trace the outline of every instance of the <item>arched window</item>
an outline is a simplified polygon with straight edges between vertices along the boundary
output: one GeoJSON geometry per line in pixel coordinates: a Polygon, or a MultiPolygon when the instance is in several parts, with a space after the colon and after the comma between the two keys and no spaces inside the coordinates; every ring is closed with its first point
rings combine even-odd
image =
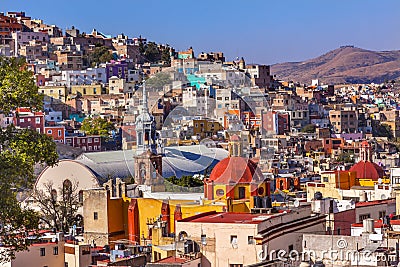
{"type": "Polygon", "coordinates": [[[51,191],[51,199],[53,202],[57,201],[57,190],[53,189],[51,191]]]}
{"type": "Polygon", "coordinates": [[[139,171],[140,169],[140,178],[143,182],[145,180],[146,174],[146,167],[145,163],[141,163],[140,166],[139,171]]]}
{"type": "Polygon", "coordinates": [[[79,203],[81,203],[82,205],[83,201],[83,192],[81,189],[78,194],[78,199],[79,203]]]}
{"type": "Polygon", "coordinates": [[[216,191],[216,195],[219,197],[224,196],[225,193],[223,189],[217,189],[216,191]]]}
{"type": "Polygon", "coordinates": [[[258,193],[259,195],[263,195],[264,193],[264,187],[259,187],[258,189],[258,193]]]}
{"type": "Polygon", "coordinates": [[[65,179],[63,182],[63,194],[67,196],[72,194],[72,183],[69,179],[65,179]]]}
{"type": "Polygon", "coordinates": [[[142,132],[138,132],[137,134],[138,138],[137,141],[137,145],[142,145],[142,132]]]}

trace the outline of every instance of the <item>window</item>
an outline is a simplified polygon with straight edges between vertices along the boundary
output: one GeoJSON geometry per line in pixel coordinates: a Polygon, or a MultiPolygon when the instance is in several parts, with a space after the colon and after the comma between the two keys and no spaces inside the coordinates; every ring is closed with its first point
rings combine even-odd
{"type": "Polygon", "coordinates": [[[94,220],[98,220],[98,212],[94,212],[94,220]]]}
{"type": "Polygon", "coordinates": [[[40,117],[37,117],[35,118],[36,124],[40,124],[41,122],[41,121],[40,117]]]}
{"type": "Polygon", "coordinates": [[[248,236],[248,244],[250,245],[254,244],[254,237],[252,236],[248,236]]]}
{"type": "Polygon", "coordinates": [[[223,189],[217,189],[216,191],[216,195],[220,197],[225,195],[223,194],[225,193],[223,189]]]}
{"type": "Polygon", "coordinates": [[[58,136],[61,137],[61,130],[58,130],[58,136]]]}
{"type": "Polygon", "coordinates": [[[82,255],[86,255],[90,254],[90,247],[83,247],[82,250],[82,255]]]}
{"type": "Polygon", "coordinates": [[[243,267],[243,264],[230,264],[229,267],[243,267]]]}
{"type": "Polygon", "coordinates": [[[201,243],[202,245],[206,245],[207,244],[206,240],[206,236],[207,235],[203,234],[201,236],[201,243]]]}
{"type": "Polygon", "coordinates": [[[238,191],[239,199],[244,199],[246,196],[245,197],[246,193],[245,195],[246,188],[244,187],[239,187],[238,191]]]}
{"type": "Polygon", "coordinates": [[[231,235],[230,238],[230,243],[233,244],[237,244],[237,235],[231,235]]]}
{"type": "Polygon", "coordinates": [[[53,247],[53,255],[58,255],[58,247],[53,247]]]}
{"type": "Polygon", "coordinates": [[[327,177],[323,177],[323,182],[329,182],[329,178],[327,177]]]}
{"type": "Polygon", "coordinates": [[[359,215],[359,221],[361,222],[366,219],[370,218],[370,214],[361,214],[363,215],[359,215]]]}
{"type": "Polygon", "coordinates": [[[78,201],[81,203],[83,203],[83,192],[81,189],[78,194],[78,201]]]}
{"type": "Polygon", "coordinates": [[[52,130],[47,130],[48,135],[49,134],[52,134],[52,130]]]}
{"type": "Polygon", "coordinates": [[[18,121],[20,121],[20,123],[24,123],[24,119],[22,118],[18,121]]]}
{"type": "Polygon", "coordinates": [[[45,248],[40,248],[40,256],[45,256],[45,248]]]}

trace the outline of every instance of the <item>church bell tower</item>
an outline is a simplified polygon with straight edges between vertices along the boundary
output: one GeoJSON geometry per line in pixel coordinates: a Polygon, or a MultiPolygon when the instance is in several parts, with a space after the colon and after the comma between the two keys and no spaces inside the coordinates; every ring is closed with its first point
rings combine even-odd
{"type": "Polygon", "coordinates": [[[143,105],[140,113],[136,120],[136,152],[134,156],[134,162],[135,182],[140,185],[151,186],[151,191],[163,191],[164,187],[162,173],[162,155],[157,155],[156,136],[156,123],[154,118],[149,112],[145,82],[143,80],[143,105]]]}

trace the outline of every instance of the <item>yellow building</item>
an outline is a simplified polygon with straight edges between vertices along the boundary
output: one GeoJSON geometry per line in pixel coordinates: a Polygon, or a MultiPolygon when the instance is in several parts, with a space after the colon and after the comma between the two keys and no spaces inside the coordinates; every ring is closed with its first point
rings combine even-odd
{"type": "Polygon", "coordinates": [[[223,126],[217,121],[210,120],[204,119],[200,119],[202,120],[193,120],[193,134],[201,139],[205,138],[209,138],[215,135],[217,135],[218,131],[219,131],[223,130],[223,126]]]}
{"type": "Polygon", "coordinates": [[[328,171],[324,172],[321,172],[321,183],[325,184],[325,187],[328,187],[342,189],[347,190],[354,186],[358,186],[360,185],[356,177],[356,172],[346,171],[328,171]]]}
{"type": "Polygon", "coordinates": [[[89,85],[72,85],[71,87],[70,94],[75,95],[79,94],[83,96],[96,95],[100,95],[107,92],[103,92],[103,89],[101,85],[99,84],[93,84],[89,85]]]}
{"type": "Polygon", "coordinates": [[[51,97],[51,98],[60,100],[63,102],[65,102],[67,93],[67,88],[64,86],[41,86],[40,88],[39,86],[38,92],[44,95],[51,97]]]}

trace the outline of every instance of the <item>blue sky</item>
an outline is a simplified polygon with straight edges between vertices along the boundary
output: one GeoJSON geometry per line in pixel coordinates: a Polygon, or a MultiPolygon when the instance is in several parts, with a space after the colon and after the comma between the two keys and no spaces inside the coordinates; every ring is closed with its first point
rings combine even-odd
{"type": "Polygon", "coordinates": [[[94,28],[106,34],[114,35],[124,33],[130,36],[143,36],[160,43],[167,43],[182,51],[192,45],[196,54],[205,51],[223,51],[228,59],[243,57],[249,62],[269,64],[290,61],[298,61],[315,57],[343,45],[351,45],[372,50],[400,50],[400,1],[396,0],[216,0],[170,0],[148,0],[144,1],[130,0],[101,1],[89,0],[50,1],[46,0],[0,0],[0,8],[1,12],[12,11],[25,11],[29,17],[44,19],[45,23],[58,25],[64,29],[73,25],[82,31],[89,32],[94,28]]]}

